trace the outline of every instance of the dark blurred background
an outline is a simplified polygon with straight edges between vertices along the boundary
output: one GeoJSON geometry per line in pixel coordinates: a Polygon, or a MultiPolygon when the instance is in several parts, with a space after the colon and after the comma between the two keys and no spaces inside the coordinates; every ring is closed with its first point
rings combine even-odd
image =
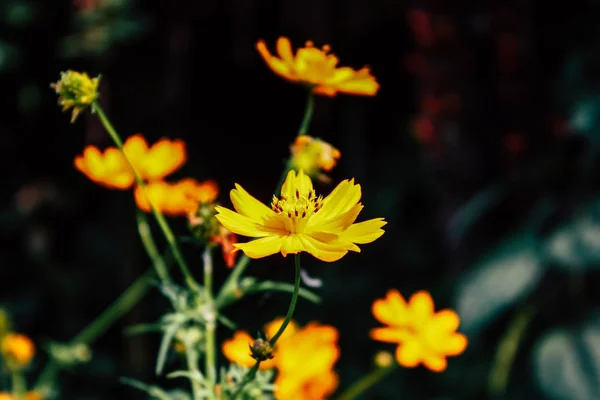
{"type": "MultiPolygon", "coordinates": [[[[296,47],[311,39],[319,46],[328,43],[345,66],[370,65],[382,88],[375,98],[350,97],[318,98],[310,133],[339,147],[343,156],[333,174],[334,182],[354,176],[363,187],[364,218],[384,216],[389,221],[384,237],[332,266],[306,256],[303,263],[310,274],[323,280],[321,306],[301,301],[296,316],[300,323],[316,320],[339,327],[342,356],[337,365],[342,390],[371,369],[374,352],[394,347],[372,342],[367,332],[377,324],[370,312],[372,301],[396,287],[407,297],[419,289],[431,290],[437,308],[454,307],[462,317],[461,329],[471,339],[465,355],[451,358],[445,374],[434,374],[422,368],[396,371],[362,398],[367,399],[600,399],[600,321],[597,316],[600,256],[600,210],[597,160],[600,122],[598,1],[544,2],[523,1],[359,0],[304,1],[78,0],[68,1],[0,0],[1,155],[2,207],[0,215],[0,306],[10,311],[18,328],[41,344],[50,339],[66,342],[146,269],[148,261],[137,236],[131,192],[110,191],[92,183],[73,168],[73,159],[88,143],[102,147],[112,144],[95,117],[87,113],[74,124],[60,110],[49,84],[68,68],[101,75],[101,103],[123,137],[141,132],[152,142],[164,136],[186,140],[190,161],[176,176],[216,180],[221,188],[220,200],[229,206],[228,193],[235,181],[266,202],[277,182],[304,110],[304,90],[272,74],[255,51],[256,40],[264,39],[272,50],[279,35],[289,36],[296,47]]],[[[162,382],[152,375],[160,337],[155,334],[124,337],[124,327],[157,320],[169,305],[155,290],[96,342],[92,362],[60,375],[64,399],[138,399],[141,393],[118,383],[119,376],[162,382]]],[[[253,295],[230,309],[228,316],[252,332],[286,310],[289,294],[253,295]]],[[[250,264],[248,274],[292,282],[292,260],[273,257],[250,264]]],[[[200,250],[190,245],[184,249],[191,264],[200,265],[200,250]]],[[[187,234],[184,219],[171,221],[178,234],[187,234]]],[[[32,371],[39,371],[47,356],[41,350],[32,371]]],[[[227,271],[219,258],[217,280],[225,279],[227,271]]],[[[219,340],[232,336],[222,327],[219,340]]]]}

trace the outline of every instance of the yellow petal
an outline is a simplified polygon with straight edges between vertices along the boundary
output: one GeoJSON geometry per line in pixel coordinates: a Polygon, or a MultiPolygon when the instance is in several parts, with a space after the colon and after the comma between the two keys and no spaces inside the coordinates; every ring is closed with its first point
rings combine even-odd
{"type": "Polygon", "coordinates": [[[404,341],[409,340],[415,336],[408,329],[402,328],[389,328],[386,327],[382,328],[375,328],[370,331],[370,337],[375,340],[383,342],[392,343],[403,343],[404,341]]]}
{"type": "Polygon", "coordinates": [[[187,160],[187,155],[184,141],[178,140],[173,141],[166,139],[161,139],[152,146],[147,152],[140,166],[140,173],[144,179],[151,180],[159,180],[170,174],[180,168],[187,160]]]}
{"type": "Polygon", "coordinates": [[[434,311],[434,304],[430,294],[425,291],[419,291],[412,295],[409,301],[409,305],[414,323],[419,326],[424,326],[428,323],[432,316],[434,311]]]}
{"type": "Polygon", "coordinates": [[[291,71],[293,71],[295,62],[290,41],[287,37],[279,37],[276,44],[277,51],[282,60],[287,64],[291,71]]]}
{"type": "Polygon", "coordinates": [[[303,170],[300,170],[297,175],[295,170],[290,170],[287,175],[286,179],[282,187],[281,191],[281,195],[289,199],[296,197],[296,192],[297,190],[300,197],[307,197],[309,193],[313,190],[313,186],[310,177],[304,174],[303,170]]]}
{"type": "Polygon", "coordinates": [[[434,372],[440,372],[444,371],[447,367],[447,361],[445,357],[437,355],[427,355],[423,360],[423,364],[429,369],[434,372]]]}
{"type": "Polygon", "coordinates": [[[339,260],[349,251],[344,248],[339,246],[334,246],[321,242],[314,238],[308,235],[301,235],[299,236],[304,246],[305,250],[311,254],[316,258],[326,262],[333,262],[339,260]]]}
{"type": "Polygon", "coordinates": [[[127,139],[124,144],[123,148],[125,153],[127,157],[134,166],[137,166],[142,160],[148,150],[148,144],[145,138],[140,134],[135,134],[127,139]]]}
{"type": "Polygon", "coordinates": [[[423,349],[421,344],[418,339],[414,339],[405,342],[399,345],[396,351],[396,358],[399,364],[405,367],[411,368],[417,366],[423,359],[423,349]]]}
{"type": "Polygon", "coordinates": [[[434,329],[441,334],[447,334],[445,333],[455,332],[459,325],[460,320],[458,314],[454,311],[449,309],[445,309],[436,313],[430,323],[430,329],[434,329]]]}
{"type": "Polygon", "coordinates": [[[290,65],[285,63],[284,61],[278,58],[273,56],[268,50],[264,41],[260,40],[262,41],[257,42],[256,47],[259,53],[267,65],[272,71],[286,79],[293,81],[297,80],[294,75],[293,71],[291,70],[290,65]]]}
{"type": "Polygon", "coordinates": [[[230,197],[233,205],[236,211],[241,214],[254,220],[260,221],[274,216],[277,214],[251,195],[240,185],[236,183],[235,185],[235,189],[231,190],[230,197]]]}
{"type": "MultiPolygon", "coordinates": [[[[253,343],[254,339],[245,331],[235,331],[233,338],[224,341],[222,345],[222,351],[224,356],[231,362],[236,363],[247,368],[252,367],[257,361],[251,357],[249,346],[253,343]]],[[[263,370],[274,368],[274,364],[273,360],[268,360],[261,362],[259,369],[263,370]]]]}
{"type": "Polygon", "coordinates": [[[312,229],[319,232],[334,233],[340,235],[350,226],[354,223],[359,214],[364,207],[360,204],[356,204],[355,206],[346,212],[337,214],[334,217],[325,219],[320,222],[313,222],[315,216],[322,212],[322,210],[312,216],[308,221],[305,229],[308,233],[312,229]]]}
{"type": "Polygon", "coordinates": [[[394,326],[404,326],[410,321],[410,314],[406,303],[399,291],[394,289],[388,291],[385,299],[377,299],[372,306],[372,313],[375,318],[382,323],[394,326]]]}
{"type": "Polygon", "coordinates": [[[318,230],[318,225],[323,223],[327,220],[334,218],[349,211],[360,201],[361,195],[361,190],[360,185],[355,185],[353,179],[351,180],[343,180],[323,201],[323,205],[319,211],[310,219],[308,223],[311,229],[318,230]]]}
{"type": "MultiPolygon", "coordinates": [[[[279,317],[265,325],[264,332],[268,339],[272,338],[277,332],[281,326],[284,320],[284,317],[279,317]]],[[[280,337],[277,343],[279,345],[299,331],[299,327],[296,322],[292,320],[288,325],[283,333],[280,337]]]]}
{"type": "Polygon", "coordinates": [[[299,237],[299,235],[294,234],[290,234],[286,236],[281,248],[281,252],[284,257],[288,254],[296,254],[302,251],[304,251],[304,247],[303,243],[299,237]]]}
{"type": "Polygon", "coordinates": [[[461,354],[465,351],[468,343],[468,339],[464,334],[456,333],[446,338],[440,344],[440,349],[443,353],[449,356],[453,356],[461,354]]]}
{"type": "Polygon", "coordinates": [[[386,232],[380,228],[384,226],[388,223],[382,218],[373,219],[350,225],[347,229],[339,234],[341,240],[346,240],[354,243],[363,244],[370,243],[382,236],[386,232]]]}
{"type": "Polygon", "coordinates": [[[232,232],[236,234],[252,237],[263,237],[271,235],[272,233],[262,230],[260,225],[253,220],[245,216],[221,206],[216,206],[214,210],[218,213],[215,216],[220,223],[232,232]]]}
{"type": "Polygon", "coordinates": [[[268,236],[255,240],[245,243],[235,243],[233,246],[241,250],[249,257],[254,259],[259,258],[265,257],[280,252],[285,238],[284,236],[268,236]]]}

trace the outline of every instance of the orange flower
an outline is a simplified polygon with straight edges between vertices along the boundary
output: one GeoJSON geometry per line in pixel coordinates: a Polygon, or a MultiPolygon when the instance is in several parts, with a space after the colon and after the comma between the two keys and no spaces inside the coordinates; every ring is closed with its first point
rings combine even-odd
{"type": "MultiPolygon", "coordinates": [[[[260,369],[277,368],[278,376],[275,382],[277,398],[281,400],[323,400],[333,393],[338,385],[338,378],[332,368],[341,354],[338,345],[338,331],[334,327],[312,322],[301,328],[292,321],[277,342],[274,358],[260,364],[260,369]]],[[[223,353],[231,362],[235,362],[246,367],[251,367],[256,362],[249,354],[249,346],[253,341],[252,337],[245,332],[239,331],[234,334],[234,338],[223,343],[223,353]]],[[[283,322],[284,318],[278,318],[265,326],[265,333],[268,338],[273,337],[283,322]]]]}
{"type": "MultiPolygon", "coordinates": [[[[164,138],[149,147],[144,137],[140,134],[136,134],[127,139],[124,144],[124,151],[130,163],[142,179],[150,181],[161,179],[175,171],[185,163],[187,155],[184,142],[177,140],[171,141],[164,138]]],[[[93,181],[108,188],[125,190],[131,188],[134,183],[134,175],[123,154],[116,147],[109,147],[103,152],[93,146],[87,146],[81,156],[77,156],[74,161],[75,167],[93,181]]]]}
{"type": "Polygon", "coordinates": [[[7,333],[2,339],[0,347],[3,356],[7,362],[9,368],[19,368],[27,366],[31,361],[35,354],[35,346],[29,337],[21,334],[13,333],[7,333]]]}
{"type": "MultiPolygon", "coordinates": [[[[43,397],[37,392],[33,392],[33,391],[25,394],[25,400],[43,400],[43,397]]],[[[0,400],[15,400],[15,398],[12,394],[6,393],[0,393],[0,400]]]]}
{"type": "Polygon", "coordinates": [[[219,224],[219,234],[214,236],[212,239],[213,243],[218,244],[221,246],[223,257],[228,268],[234,268],[237,252],[234,252],[235,249],[234,244],[237,243],[237,236],[223,226],[219,224]]]}
{"type": "Polygon", "coordinates": [[[291,156],[291,166],[297,170],[303,170],[307,175],[325,182],[330,181],[326,175],[321,174],[321,170],[329,172],[334,168],[341,155],[340,151],[328,143],[318,138],[314,138],[307,135],[302,135],[297,137],[294,143],[290,148],[291,156]]]}
{"type": "Polygon", "coordinates": [[[145,191],[138,187],[135,188],[134,194],[136,203],[140,209],[146,212],[151,212],[148,197],[154,206],[164,214],[171,216],[184,216],[188,214],[197,207],[199,201],[212,198],[213,202],[218,193],[218,189],[214,181],[208,181],[200,183],[191,178],[187,178],[175,183],[170,183],[163,181],[154,181],[146,185],[145,191]]]}
{"type": "Polygon", "coordinates": [[[428,292],[420,291],[412,295],[408,304],[397,290],[389,290],[385,299],[377,299],[372,306],[372,313],[377,320],[389,326],[374,329],[370,332],[372,338],[379,341],[398,344],[396,351],[396,359],[400,365],[407,367],[415,367],[421,363],[432,371],[439,372],[444,371],[447,366],[446,356],[454,356],[463,353],[467,345],[467,338],[462,334],[456,332],[459,325],[459,317],[455,311],[447,309],[435,313],[433,300],[428,292]]]}
{"type": "Polygon", "coordinates": [[[311,85],[313,93],[328,96],[334,96],[338,93],[373,96],[377,93],[379,86],[376,80],[371,74],[368,66],[356,71],[349,67],[338,67],[338,58],[330,53],[330,48],[327,44],[320,49],[315,48],[312,42],[306,41],[306,47],[298,49],[294,56],[290,41],[287,37],[280,37],[277,41],[277,50],[279,57],[273,56],[268,50],[263,40],[258,41],[256,47],[266,63],[275,73],[290,81],[311,85]]]}

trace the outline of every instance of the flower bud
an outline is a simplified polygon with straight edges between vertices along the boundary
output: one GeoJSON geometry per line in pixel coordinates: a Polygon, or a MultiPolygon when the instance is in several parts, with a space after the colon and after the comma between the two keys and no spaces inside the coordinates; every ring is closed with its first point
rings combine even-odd
{"type": "Polygon", "coordinates": [[[11,370],[23,368],[29,365],[35,354],[35,346],[29,337],[21,334],[9,333],[3,337],[0,348],[3,356],[6,362],[6,366],[11,370]]]}
{"type": "Polygon", "coordinates": [[[251,355],[255,360],[260,361],[264,361],[272,359],[274,356],[274,351],[273,347],[270,342],[263,339],[257,339],[249,346],[251,351],[251,355]]]}
{"type": "Polygon", "coordinates": [[[50,85],[55,91],[59,95],[58,100],[58,104],[63,107],[62,112],[72,109],[71,124],[75,121],[78,115],[93,103],[99,97],[98,88],[100,80],[100,76],[94,78],[90,78],[87,73],[83,73],[70,70],[61,72],[60,80],[50,85]]]}

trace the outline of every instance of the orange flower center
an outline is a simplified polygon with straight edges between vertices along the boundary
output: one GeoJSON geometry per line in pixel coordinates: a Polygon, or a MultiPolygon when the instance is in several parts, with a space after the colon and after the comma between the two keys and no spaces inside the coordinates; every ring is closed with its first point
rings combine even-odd
{"type": "Polygon", "coordinates": [[[306,47],[298,50],[297,57],[297,66],[302,73],[303,78],[312,83],[319,83],[332,77],[335,75],[335,69],[339,59],[332,54],[328,54],[330,47],[326,45],[320,50],[312,46],[312,43],[308,42],[306,47]]]}
{"type": "Polygon", "coordinates": [[[294,221],[310,217],[321,209],[323,201],[322,195],[317,197],[314,190],[310,190],[306,196],[302,195],[297,189],[293,198],[289,199],[282,194],[280,199],[275,196],[273,198],[271,206],[274,211],[280,214],[283,214],[294,221]]]}

